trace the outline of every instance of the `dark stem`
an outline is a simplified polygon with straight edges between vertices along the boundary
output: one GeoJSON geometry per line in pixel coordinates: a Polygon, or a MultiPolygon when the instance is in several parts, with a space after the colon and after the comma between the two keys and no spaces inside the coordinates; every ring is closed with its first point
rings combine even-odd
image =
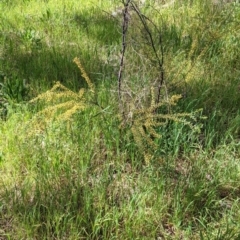
{"type": "Polygon", "coordinates": [[[146,32],[149,37],[150,44],[152,48],[158,64],[159,68],[159,75],[158,79],[157,94],[156,103],[157,105],[160,101],[160,96],[162,87],[164,83],[164,70],[163,66],[164,60],[164,53],[162,39],[162,35],[161,31],[159,31],[158,27],[147,17],[141,13],[138,7],[133,3],[131,3],[134,10],[137,14],[146,32]],[[147,21],[151,23],[158,32],[159,36],[159,42],[161,54],[161,58],[158,54],[153,38],[152,33],[149,27],[148,26],[147,21]]]}
{"type": "Polygon", "coordinates": [[[124,6],[123,13],[122,34],[122,48],[121,53],[120,66],[118,74],[118,96],[120,105],[122,105],[121,85],[122,85],[122,77],[124,65],[124,59],[126,48],[126,37],[128,28],[129,18],[129,5],[131,1],[132,0],[130,0],[125,1],[127,2],[123,1],[124,6]]]}

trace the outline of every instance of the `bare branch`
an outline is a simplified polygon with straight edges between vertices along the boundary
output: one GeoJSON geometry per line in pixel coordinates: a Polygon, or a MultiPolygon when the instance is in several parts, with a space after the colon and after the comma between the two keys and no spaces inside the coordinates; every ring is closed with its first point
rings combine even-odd
{"type": "Polygon", "coordinates": [[[118,74],[118,93],[119,101],[120,105],[122,105],[121,86],[122,81],[122,77],[124,65],[124,59],[126,48],[126,38],[128,27],[129,20],[130,18],[129,11],[129,7],[131,0],[125,0],[127,1],[122,1],[124,5],[123,14],[122,32],[122,48],[121,53],[120,66],[118,74]]]}
{"type": "Polygon", "coordinates": [[[164,83],[164,70],[163,66],[164,62],[164,53],[162,39],[162,35],[161,31],[159,31],[158,27],[153,23],[151,19],[141,13],[138,7],[132,2],[131,3],[131,4],[134,10],[137,14],[147,34],[149,38],[150,44],[152,48],[158,64],[159,68],[159,73],[157,90],[157,94],[156,103],[158,104],[160,101],[160,96],[162,87],[164,83]],[[152,33],[148,25],[147,21],[150,22],[157,31],[159,35],[159,42],[161,54],[161,56],[160,57],[156,48],[155,43],[153,39],[152,33]]]}

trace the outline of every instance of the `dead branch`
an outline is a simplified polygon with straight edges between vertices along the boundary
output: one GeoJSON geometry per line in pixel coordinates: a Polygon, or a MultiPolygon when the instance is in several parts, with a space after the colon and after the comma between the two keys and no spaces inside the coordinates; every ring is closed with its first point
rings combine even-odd
{"type": "Polygon", "coordinates": [[[152,48],[158,64],[159,68],[159,74],[158,81],[157,92],[156,103],[158,104],[160,101],[160,96],[162,87],[164,83],[164,70],[163,66],[164,62],[164,53],[162,39],[162,34],[160,30],[158,28],[147,16],[143,15],[139,9],[134,3],[135,2],[131,2],[132,7],[133,9],[137,14],[147,34],[148,35],[150,44],[152,48]],[[155,43],[153,39],[152,33],[148,25],[148,22],[152,24],[152,25],[158,33],[159,37],[159,43],[161,54],[161,56],[158,54],[155,43]]]}
{"type": "Polygon", "coordinates": [[[129,7],[131,0],[127,0],[125,1],[123,0],[124,7],[123,11],[123,15],[122,32],[122,47],[121,54],[120,65],[118,75],[118,92],[119,102],[121,106],[122,104],[122,98],[121,91],[122,77],[124,65],[124,58],[127,44],[126,43],[126,38],[128,27],[130,17],[129,12],[129,7]]]}

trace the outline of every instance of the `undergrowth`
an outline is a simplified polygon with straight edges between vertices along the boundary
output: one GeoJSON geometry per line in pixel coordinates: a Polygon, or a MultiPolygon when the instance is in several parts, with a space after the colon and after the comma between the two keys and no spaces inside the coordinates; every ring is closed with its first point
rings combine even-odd
{"type": "Polygon", "coordinates": [[[215,1],[134,1],[136,9],[129,7],[129,21],[125,59],[123,66],[121,92],[121,105],[118,98],[117,77],[121,55],[122,7],[125,2],[111,1],[62,1],[51,0],[45,1],[1,1],[0,54],[0,239],[213,239],[239,239],[240,160],[239,143],[240,130],[239,105],[239,71],[237,65],[239,61],[239,2],[223,3],[215,1]],[[156,45],[155,55],[152,47],[153,41],[156,45]],[[162,83],[159,70],[164,78],[162,83]],[[148,31],[152,34],[152,43],[148,31]]]}

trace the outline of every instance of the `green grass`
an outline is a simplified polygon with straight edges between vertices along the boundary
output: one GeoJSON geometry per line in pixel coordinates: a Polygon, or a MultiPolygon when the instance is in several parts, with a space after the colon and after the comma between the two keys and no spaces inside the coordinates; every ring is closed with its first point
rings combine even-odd
{"type": "MultiPolygon", "coordinates": [[[[48,0],[4,1],[0,3],[0,140],[0,239],[144,239],[197,239],[201,240],[240,239],[240,164],[240,151],[239,142],[240,132],[239,95],[240,73],[238,68],[239,56],[239,4],[230,4],[213,8],[209,1],[181,2],[162,8],[160,4],[154,6],[154,1],[147,1],[142,10],[161,30],[163,39],[165,80],[167,92],[162,91],[162,100],[175,94],[182,94],[182,98],[170,110],[164,106],[158,109],[161,114],[193,113],[201,109],[191,128],[181,122],[169,121],[164,125],[154,127],[162,137],[154,140],[158,147],[141,149],[131,131],[131,123],[136,109],[148,109],[150,100],[149,87],[153,85],[159,70],[152,50],[146,43],[146,35],[133,12],[130,22],[123,82],[123,97],[127,102],[127,117],[124,122],[120,117],[117,95],[117,75],[120,61],[121,39],[121,16],[114,17],[110,14],[122,4],[117,1],[88,1],[48,0]],[[42,102],[32,103],[28,101],[51,88],[57,80],[75,92],[85,87],[86,109],[69,116],[69,121],[61,121],[38,113],[47,106],[42,102]],[[90,93],[86,81],[72,60],[78,56],[96,88],[95,94],[90,93]],[[151,161],[147,165],[142,152],[152,150],[151,161]],[[194,131],[194,127],[201,127],[200,132],[194,131]]],[[[154,41],[158,39],[154,32],[154,41]]]]}

